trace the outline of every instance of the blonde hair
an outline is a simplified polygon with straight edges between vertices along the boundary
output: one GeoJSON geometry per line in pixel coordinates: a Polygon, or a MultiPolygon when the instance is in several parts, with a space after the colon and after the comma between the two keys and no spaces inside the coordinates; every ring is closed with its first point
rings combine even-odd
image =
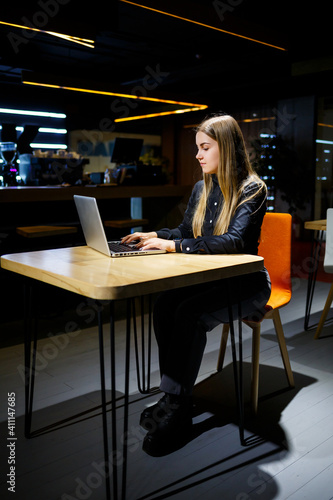
{"type": "MultiPolygon", "coordinates": [[[[196,130],[196,132],[203,132],[218,143],[219,153],[219,158],[217,174],[217,178],[223,197],[223,203],[214,230],[214,235],[220,235],[225,233],[236,210],[241,204],[253,198],[262,191],[267,191],[266,185],[259,177],[252,168],[245,146],[243,135],[239,126],[235,119],[228,115],[218,115],[203,121],[196,130]],[[254,182],[258,185],[258,190],[246,198],[241,200],[241,196],[246,186],[254,182]]],[[[211,174],[203,174],[204,186],[193,216],[192,225],[194,237],[202,236],[202,229],[209,195],[213,185],[211,174]]]]}

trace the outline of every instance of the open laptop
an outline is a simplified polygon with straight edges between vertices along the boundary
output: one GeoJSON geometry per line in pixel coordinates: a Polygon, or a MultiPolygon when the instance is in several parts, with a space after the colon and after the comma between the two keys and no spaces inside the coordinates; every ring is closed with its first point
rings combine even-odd
{"type": "Polygon", "coordinates": [[[105,231],[102,222],[97,204],[96,199],[92,197],[74,195],[74,199],[87,246],[88,246],[110,257],[121,257],[139,255],[147,255],[159,253],[165,253],[165,250],[155,249],[143,250],[139,248],[136,248],[135,244],[123,244],[119,241],[107,241],[105,231]]]}

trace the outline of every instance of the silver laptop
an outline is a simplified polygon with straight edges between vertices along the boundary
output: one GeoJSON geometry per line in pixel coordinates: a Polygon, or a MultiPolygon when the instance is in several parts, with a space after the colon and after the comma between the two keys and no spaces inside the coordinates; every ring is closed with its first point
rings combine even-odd
{"type": "Polygon", "coordinates": [[[125,245],[118,241],[107,241],[105,231],[102,222],[97,204],[96,199],[92,197],[74,195],[74,199],[87,246],[88,246],[108,256],[115,257],[120,257],[161,253],[165,253],[165,250],[155,249],[143,250],[139,248],[136,248],[135,244],[129,244],[125,245]]]}

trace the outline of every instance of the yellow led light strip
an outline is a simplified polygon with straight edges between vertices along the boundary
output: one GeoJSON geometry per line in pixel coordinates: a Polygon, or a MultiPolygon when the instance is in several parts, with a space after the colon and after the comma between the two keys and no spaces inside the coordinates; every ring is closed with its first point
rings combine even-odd
{"type": "Polygon", "coordinates": [[[174,114],[179,114],[189,112],[202,110],[207,108],[208,107],[204,105],[200,107],[199,107],[180,109],[172,111],[161,112],[159,113],[155,113],[143,115],[139,115],[135,116],[116,119],[115,118],[114,122],[121,122],[128,121],[137,120],[156,117],[169,115],[174,114]]]}
{"type": "Polygon", "coordinates": [[[274,116],[270,116],[272,117],[267,117],[251,118],[240,120],[237,121],[241,122],[246,123],[262,121],[268,121],[273,120],[277,117],[274,116]]]}
{"type": "Polygon", "coordinates": [[[318,126],[326,127],[331,128],[333,128],[333,125],[321,123],[317,123],[318,126]]]}
{"type": "MultiPolygon", "coordinates": [[[[252,118],[240,120],[237,120],[238,123],[245,123],[254,122],[265,121],[269,121],[274,119],[277,117],[271,116],[273,117],[268,117],[252,118]]],[[[194,124],[184,125],[183,128],[194,128],[198,126],[200,124],[198,123],[194,124]]]]}
{"type": "Polygon", "coordinates": [[[86,93],[117,97],[121,97],[129,99],[134,99],[169,104],[186,106],[186,109],[178,109],[176,110],[158,113],[116,119],[113,121],[117,122],[135,120],[146,118],[150,118],[158,116],[162,116],[171,114],[175,114],[206,109],[209,106],[202,104],[197,104],[167,99],[162,99],[150,97],[133,95],[134,94],[125,94],[107,91],[96,90],[50,84],[44,83],[40,83],[27,80],[23,80],[22,84],[25,84],[50,88],[67,90],[86,93]]]}
{"type": "Polygon", "coordinates": [[[242,35],[238,33],[231,32],[214,26],[209,25],[187,18],[183,17],[164,11],[159,10],[154,8],[143,5],[127,0],[119,0],[124,3],[125,3],[148,10],[161,14],[188,22],[207,28],[228,34],[237,37],[251,41],[257,43],[271,47],[282,51],[286,51],[286,48],[275,45],[259,40],[242,35]]]}
{"type": "Polygon", "coordinates": [[[0,24],[3,25],[32,31],[36,32],[43,33],[60,38],[64,39],[68,41],[82,45],[83,45],[90,48],[94,48],[94,40],[87,39],[69,35],[64,34],[51,31],[44,30],[23,25],[22,25],[0,21],[0,24]]]}
{"type": "Polygon", "coordinates": [[[171,100],[149,97],[143,96],[139,96],[132,94],[126,94],[108,91],[95,90],[76,87],[72,87],[53,84],[42,83],[25,80],[21,83],[30,85],[41,86],[51,88],[55,88],[59,89],[75,91],[79,92],[97,94],[102,95],[122,97],[131,99],[146,100],[146,101],[159,102],[169,104],[174,104],[188,106],[203,107],[201,106],[208,107],[205,105],[197,104],[193,103],[171,100]]]}

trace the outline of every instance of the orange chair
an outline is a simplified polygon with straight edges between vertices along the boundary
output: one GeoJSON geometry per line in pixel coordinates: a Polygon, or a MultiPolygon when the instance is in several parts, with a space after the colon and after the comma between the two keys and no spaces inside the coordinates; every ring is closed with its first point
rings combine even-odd
{"type": "MultiPolygon", "coordinates": [[[[266,312],[260,322],[247,321],[245,317],[242,321],[251,328],[253,333],[252,350],[252,370],[251,393],[251,403],[254,413],[257,413],[258,403],[259,369],[260,336],[261,322],[265,319],[273,319],[285,370],[288,381],[290,387],[294,387],[294,380],[291,368],[282,325],[279,312],[279,309],[289,303],[292,294],[291,285],[291,241],[292,219],[291,214],[275,213],[266,213],[263,221],[259,245],[258,254],[264,258],[264,264],[270,274],[271,282],[271,296],[265,308],[266,312]]],[[[229,324],[224,324],[223,328],[218,361],[217,368],[218,372],[222,370],[229,330],[229,324]]]]}

